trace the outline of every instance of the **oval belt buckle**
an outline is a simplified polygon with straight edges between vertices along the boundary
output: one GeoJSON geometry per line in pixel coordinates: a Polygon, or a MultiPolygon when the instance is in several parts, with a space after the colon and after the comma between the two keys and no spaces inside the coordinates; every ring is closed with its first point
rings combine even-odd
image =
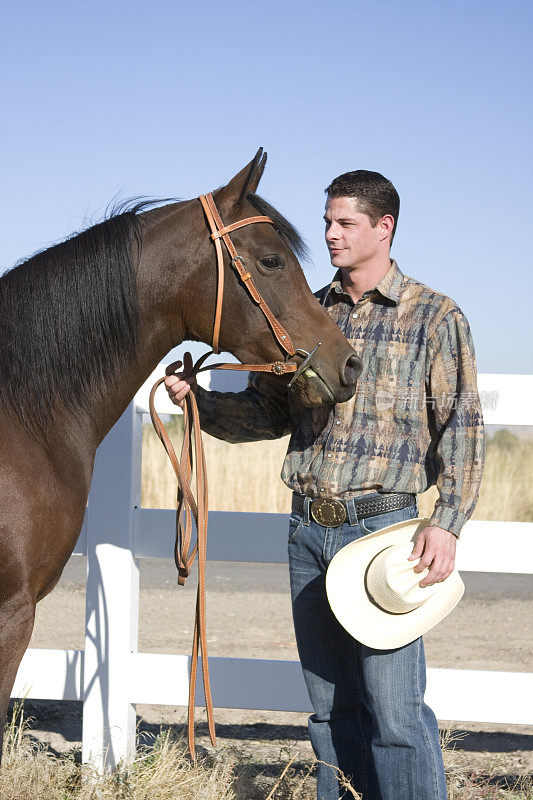
{"type": "Polygon", "coordinates": [[[338,527],[346,520],[346,507],[342,502],[332,499],[323,499],[319,498],[312,501],[310,505],[311,516],[319,524],[326,527],[338,527]]]}

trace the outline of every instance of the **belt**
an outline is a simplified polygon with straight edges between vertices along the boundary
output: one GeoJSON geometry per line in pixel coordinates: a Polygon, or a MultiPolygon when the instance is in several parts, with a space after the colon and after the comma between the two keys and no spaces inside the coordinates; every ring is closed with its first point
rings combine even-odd
{"type": "MultiPolygon", "coordinates": [[[[342,524],[348,516],[347,507],[347,502],[353,502],[358,520],[378,515],[389,511],[400,510],[414,504],[416,495],[409,493],[388,493],[380,496],[367,499],[363,497],[346,500],[341,500],[329,498],[319,498],[311,499],[310,506],[310,512],[313,519],[320,524],[327,527],[336,527],[342,524]]],[[[293,492],[292,511],[303,515],[306,496],[293,492]]]]}

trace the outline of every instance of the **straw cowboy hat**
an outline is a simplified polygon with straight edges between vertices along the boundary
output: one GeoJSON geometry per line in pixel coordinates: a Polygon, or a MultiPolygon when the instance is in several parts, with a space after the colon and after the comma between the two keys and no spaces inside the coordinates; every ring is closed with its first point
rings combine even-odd
{"type": "Polygon", "coordinates": [[[441,621],[458,603],[464,593],[464,585],[456,568],[444,581],[422,588],[418,585],[430,570],[415,573],[414,569],[420,559],[408,561],[417,535],[429,524],[429,520],[417,518],[389,526],[352,542],[340,550],[331,561],[326,576],[326,588],[328,600],[337,619],[355,639],[374,649],[393,649],[410,643],[441,621]]]}

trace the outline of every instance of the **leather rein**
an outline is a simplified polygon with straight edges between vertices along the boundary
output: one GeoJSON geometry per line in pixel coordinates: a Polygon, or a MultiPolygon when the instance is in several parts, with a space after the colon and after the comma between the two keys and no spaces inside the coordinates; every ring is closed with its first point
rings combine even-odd
{"type": "MultiPolygon", "coordinates": [[[[212,369],[225,369],[252,372],[268,372],[279,375],[295,372],[289,386],[305,371],[321,342],[310,352],[294,348],[289,335],[276,319],[255,285],[242,257],[237,252],[229,234],[242,227],[257,223],[275,223],[267,216],[255,216],[224,226],[211,193],[199,197],[209,226],[217,257],[217,292],[211,351],[200,357],[186,377],[193,377],[199,372],[212,369]],[[224,265],[222,241],[229,253],[231,264],[254,302],[262,311],[286,359],[298,355],[304,357],[301,365],[280,361],[264,364],[245,364],[219,363],[209,366],[202,366],[207,357],[219,351],[219,338],[224,288],[224,265]]],[[[175,551],[174,555],[178,573],[178,583],[183,586],[198,554],[198,585],[189,686],[188,725],[188,743],[191,754],[195,759],[194,706],[199,654],[201,655],[202,671],[209,733],[212,744],[216,746],[213,709],[208,666],[206,627],[206,566],[208,499],[207,473],[197,405],[193,390],[187,393],[183,410],[184,422],[184,437],[179,460],[168,434],[155,409],[154,397],[157,389],[165,380],[165,375],[155,383],[150,392],[149,406],[152,423],[168,455],[178,482],[175,551]],[[191,487],[193,467],[193,442],[196,461],[195,496],[191,487]],[[194,521],[197,533],[197,543],[190,549],[194,521]]],[[[168,375],[181,367],[181,362],[176,362],[167,369],[168,375]]]]}

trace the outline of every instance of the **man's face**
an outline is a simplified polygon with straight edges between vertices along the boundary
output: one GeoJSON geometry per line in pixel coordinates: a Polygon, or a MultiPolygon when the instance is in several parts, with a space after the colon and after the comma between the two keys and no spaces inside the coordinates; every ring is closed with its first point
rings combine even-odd
{"type": "Polygon", "coordinates": [[[377,255],[383,247],[383,234],[379,223],[373,228],[367,215],[357,210],[357,201],[349,197],[332,197],[327,200],[324,218],[326,223],[325,238],[329,250],[332,265],[338,268],[353,268],[361,266],[377,255]]]}

